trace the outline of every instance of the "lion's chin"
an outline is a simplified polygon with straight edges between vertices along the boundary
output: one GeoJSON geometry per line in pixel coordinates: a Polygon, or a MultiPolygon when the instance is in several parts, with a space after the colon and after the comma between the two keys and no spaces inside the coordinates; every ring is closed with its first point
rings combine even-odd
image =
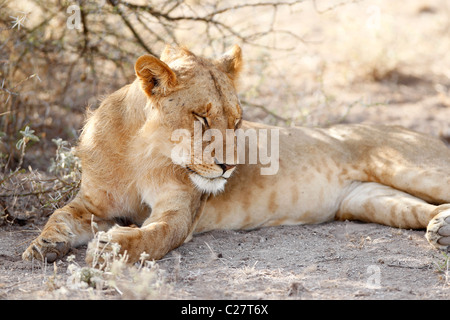
{"type": "Polygon", "coordinates": [[[189,176],[191,180],[196,187],[203,192],[210,193],[215,195],[223,191],[225,187],[225,185],[227,181],[225,178],[220,177],[212,179],[206,178],[203,177],[195,173],[191,173],[189,176]]]}

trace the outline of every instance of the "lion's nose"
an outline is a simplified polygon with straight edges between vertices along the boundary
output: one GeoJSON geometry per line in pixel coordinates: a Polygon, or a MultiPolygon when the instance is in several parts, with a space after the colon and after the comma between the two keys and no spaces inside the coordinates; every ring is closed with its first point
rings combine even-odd
{"type": "Polygon", "coordinates": [[[229,170],[235,167],[237,165],[222,164],[221,167],[222,168],[224,172],[229,170]]]}
{"type": "Polygon", "coordinates": [[[229,170],[235,167],[237,165],[230,165],[222,163],[217,163],[217,165],[219,165],[222,169],[224,173],[229,170]]]}
{"type": "Polygon", "coordinates": [[[215,158],[214,157],[214,161],[216,165],[220,166],[223,171],[223,173],[224,173],[233,168],[237,166],[235,165],[231,165],[223,163],[221,163],[215,158]]]}

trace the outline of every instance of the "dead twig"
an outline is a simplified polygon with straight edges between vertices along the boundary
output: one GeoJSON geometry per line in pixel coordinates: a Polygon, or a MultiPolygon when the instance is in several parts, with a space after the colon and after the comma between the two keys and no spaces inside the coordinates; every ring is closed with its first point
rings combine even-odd
{"type": "Polygon", "coordinates": [[[270,110],[264,106],[259,104],[257,104],[250,102],[241,99],[241,103],[250,107],[257,108],[263,110],[263,111],[276,119],[287,123],[291,121],[290,120],[279,115],[270,110]]]}
{"type": "Polygon", "coordinates": [[[108,0],[109,4],[117,10],[117,12],[125,24],[132,33],[136,40],[142,48],[143,48],[149,53],[153,55],[156,55],[145,43],[128,19],[122,10],[118,5],[119,1],[115,0],[108,0]]]}

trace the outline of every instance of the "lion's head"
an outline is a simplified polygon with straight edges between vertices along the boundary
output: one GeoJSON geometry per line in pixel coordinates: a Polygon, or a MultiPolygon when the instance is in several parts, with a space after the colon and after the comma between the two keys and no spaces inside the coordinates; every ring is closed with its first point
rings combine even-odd
{"type": "Polygon", "coordinates": [[[233,138],[228,135],[240,126],[242,117],[242,111],[236,91],[236,81],[242,66],[242,60],[241,49],[236,45],[217,60],[212,60],[197,56],[183,48],[167,46],[159,59],[150,55],[140,56],[135,65],[135,71],[141,83],[141,87],[147,96],[148,100],[149,117],[156,121],[174,147],[170,156],[175,164],[185,169],[195,186],[205,192],[216,193],[223,190],[227,180],[235,169],[235,157],[229,157],[230,150],[234,156],[236,151],[233,143],[232,150],[226,148],[226,142],[233,138]],[[223,154],[217,155],[218,149],[222,150],[223,154]],[[174,149],[178,156],[174,159],[174,149]],[[222,135],[222,139],[218,139],[218,135],[222,135]],[[213,140],[215,147],[211,148],[213,140]],[[231,138],[226,139],[227,135],[231,138]]]}

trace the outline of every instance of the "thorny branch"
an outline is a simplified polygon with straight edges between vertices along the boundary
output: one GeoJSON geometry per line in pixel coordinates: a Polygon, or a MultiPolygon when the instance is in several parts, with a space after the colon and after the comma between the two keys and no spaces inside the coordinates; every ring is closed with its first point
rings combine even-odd
{"type": "Polygon", "coordinates": [[[142,48],[143,48],[149,53],[153,55],[155,55],[151,49],[146,45],[144,41],[140,36],[126,16],[126,15],[123,11],[118,5],[119,1],[115,0],[108,0],[108,1],[112,7],[117,8],[117,12],[120,16],[125,24],[132,33],[136,40],[142,48]]]}
{"type": "MultiPolygon", "coordinates": [[[[278,30],[274,28],[276,12],[279,7],[286,6],[291,7],[305,1],[301,0],[286,2],[263,2],[240,4],[214,10],[208,13],[202,15],[197,13],[193,8],[188,6],[184,1],[177,1],[176,4],[165,11],[154,6],[150,5],[140,5],[118,0],[108,0],[109,4],[114,7],[134,36],[136,40],[147,52],[152,52],[145,43],[130,21],[126,17],[130,14],[134,14],[137,18],[141,14],[145,13],[150,15],[157,20],[160,24],[169,28],[168,32],[173,36],[173,31],[181,27],[177,22],[188,22],[201,23],[205,24],[208,31],[207,34],[210,35],[209,30],[212,25],[218,31],[222,38],[231,36],[249,45],[271,49],[286,50],[291,50],[295,47],[286,48],[262,44],[256,41],[270,34],[283,34],[288,35],[300,42],[306,42],[300,36],[289,30],[278,30]],[[248,8],[258,8],[271,7],[273,10],[273,18],[268,30],[252,32],[251,34],[246,35],[234,25],[223,22],[219,17],[225,13],[236,11],[248,8]],[[184,4],[192,14],[188,15],[180,12],[174,13],[181,4],[184,4]],[[129,9],[128,13],[123,10],[123,7],[129,9]]],[[[209,37],[210,43],[213,39],[209,37]]],[[[177,39],[172,39],[177,43],[177,39]]]]}

